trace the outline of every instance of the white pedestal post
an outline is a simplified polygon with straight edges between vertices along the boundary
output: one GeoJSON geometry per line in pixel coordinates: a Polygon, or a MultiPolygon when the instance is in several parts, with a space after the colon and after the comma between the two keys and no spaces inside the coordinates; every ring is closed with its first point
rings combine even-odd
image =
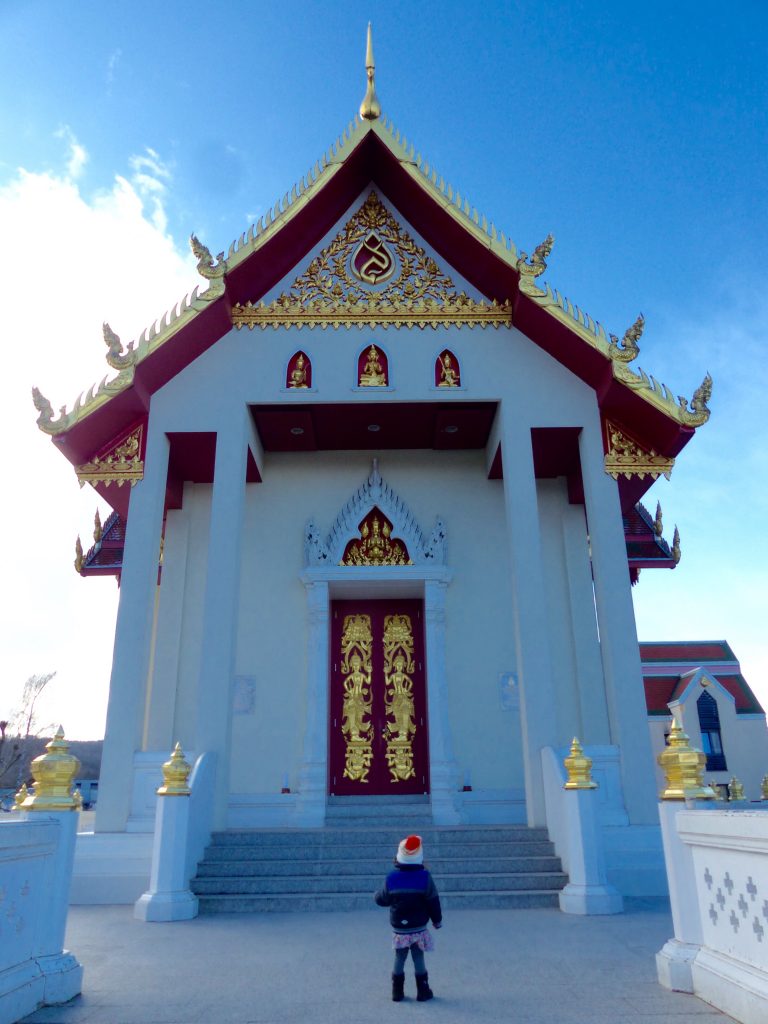
{"type": "Polygon", "coordinates": [[[105,738],[101,767],[95,825],[96,831],[124,832],[129,813],[132,789],[134,752],[140,748],[150,655],[169,453],[168,439],[162,429],[150,429],[144,460],[144,477],[131,488],[116,629],[105,738]]]}
{"type": "Polygon", "coordinates": [[[681,840],[676,827],[676,814],[686,807],[684,801],[660,801],[658,808],[669,888],[674,935],[656,955],[657,974],[660,985],[671,990],[694,993],[692,963],[698,952],[703,941],[696,890],[694,865],[691,847],[681,840]]]}
{"type": "Polygon", "coordinates": [[[447,584],[441,581],[425,581],[425,635],[427,678],[429,743],[430,761],[430,789],[433,820],[436,825],[451,825],[460,823],[461,817],[456,806],[459,782],[458,767],[453,755],[447,704],[446,666],[445,659],[445,593],[447,584]]]}
{"type": "Polygon", "coordinates": [[[50,1005],[65,1003],[82,991],[83,967],[73,955],[64,949],[64,944],[79,814],[75,811],[47,811],[42,814],[33,811],[21,813],[22,820],[36,820],[44,816],[58,822],[60,827],[57,853],[54,859],[49,891],[50,898],[47,904],[46,925],[40,932],[40,941],[33,955],[44,977],[43,1004],[50,1005]]]}
{"type": "Polygon", "coordinates": [[[596,789],[575,789],[564,792],[562,802],[565,812],[569,851],[568,856],[569,883],[559,894],[560,908],[564,913],[586,915],[616,914],[623,912],[623,900],[621,895],[607,880],[603,842],[596,811],[596,789]]]}
{"type": "Polygon", "coordinates": [[[190,920],[198,915],[198,898],[189,890],[186,866],[189,830],[190,799],[189,795],[158,796],[155,827],[150,887],[139,899],[134,906],[134,916],[145,921],[167,921],[190,920]]]}
{"type": "Polygon", "coordinates": [[[505,402],[501,410],[501,443],[506,513],[512,576],[514,632],[521,698],[521,717],[527,817],[529,826],[547,826],[540,750],[547,746],[558,747],[558,738],[555,733],[554,694],[549,647],[549,622],[542,562],[541,537],[530,428],[529,423],[515,422],[510,403],[505,402]]]}

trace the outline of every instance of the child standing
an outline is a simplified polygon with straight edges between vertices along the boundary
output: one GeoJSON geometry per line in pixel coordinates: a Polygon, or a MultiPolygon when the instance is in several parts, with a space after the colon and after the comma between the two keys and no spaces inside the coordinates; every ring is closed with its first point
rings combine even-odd
{"type": "Polygon", "coordinates": [[[442,917],[439,895],[430,873],[423,865],[423,849],[421,837],[411,834],[400,842],[395,860],[395,869],[387,875],[383,887],[376,892],[374,898],[377,905],[390,907],[390,922],[393,928],[393,945],[395,957],[392,979],[392,1001],[401,1001],[404,997],[405,964],[410,950],[413,961],[417,988],[417,1001],[426,1001],[433,997],[425,965],[424,952],[434,949],[434,942],[427,926],[430,920],[436,929],[441,927],[442,917]]]}

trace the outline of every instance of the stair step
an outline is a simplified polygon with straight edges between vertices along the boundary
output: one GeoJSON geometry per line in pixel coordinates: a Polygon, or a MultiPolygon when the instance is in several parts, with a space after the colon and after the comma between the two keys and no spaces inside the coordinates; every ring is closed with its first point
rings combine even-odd
{"type": "MultiPolygon", "coordinates": [[[[200,913],[306,912],[334,912],[371,909],[378,911],[370,895],[335,894],[294,894],[250,896],[237,895],[221,896],[199,896],[200,913]]],[[[522,891],[470,892],[464,891],[447,894],[441,902],[445,909],[496,909],[555,908],[559,905],[557,890],[529,890],[522,891]]]]}
{"type": "MultiPolygon", "coordinates": [[[[383,876],[282,876],[247,878],[242,877],[228,878],[195,878],[192,887],[196,894],[234,895],[239,894],[292,894],[311,893],[320,895],[340,893],[365,894],[369,900],[383,882],[383,876]]],[[[441,897],[452,892],[471,891],[515,891],[537,889],[561,889],[568,879],[561,872],[549,873],[525,873],[521,872],[478,875],[440,875],[439,886],[441,897]]]]}
{"type": "MultiPolygon", "coordinates": [[[[383,877],[392,867],[391,861],[380,857],[373,859],[302,859],[298,860],[280,859],[219,859],[202,861],[199,866],[198,877],[223,877],[267,875],[297,875],[301,876],[324,875],[360,875],[371,874],[383,877]]],[[[546,855],[531,857],[471,857],[444,859],[429,859],[427,867],[440,879],[449,873],[464,874],[506,873],[524,871],[556,872],[560,870],[560,860],[555,856],[546,855]]]]}

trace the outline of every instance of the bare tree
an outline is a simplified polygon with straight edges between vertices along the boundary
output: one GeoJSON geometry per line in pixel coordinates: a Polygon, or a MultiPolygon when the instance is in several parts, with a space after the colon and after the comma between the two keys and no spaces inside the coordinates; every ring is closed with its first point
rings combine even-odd
{"type": "Polygon", "coordinates": [[[15,786],[20,786],[28,769],[27,760],[27,748],[31,739],[50,729],[50,725],[40,726],[38,702],[44,690],[57,673],[50,673],[31,675],[24,684],[20,704],[7,720],[0,721],[0,780],[6,781],[13,777],[12,770],[15,766],[15,786]]]}

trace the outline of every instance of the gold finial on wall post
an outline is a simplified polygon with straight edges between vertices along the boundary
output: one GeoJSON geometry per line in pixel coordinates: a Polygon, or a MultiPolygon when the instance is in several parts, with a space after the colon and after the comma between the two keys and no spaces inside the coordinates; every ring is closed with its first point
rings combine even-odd
{"type": "Polygon", "coordinates": [[[46,746],[46,752],[33,760],[30,767],[34,782],[34,793],[26,796],[18,808],[25,811],[73,811],[79,809],[78,801],[73,791],[73,783],[80,766],[79,760],[69,753],[69,745],[65,742],[63,729],[60,725],[54,737],[46,746]]]}
{"type": "Polygon", "coordinates": [[[26,783],[22,783],[21,789],[15,794],[14,803],[14,811],[20,811],[24,802],[29,795],[26,783]]]}
{"type": "Polygon", "coordinates": [[[670,732],[668,745],[657,758],[658,763],[664,772],[667,785],[660,795],[661,800],[680,800],[695,799],[708,800],[715,799],[715,794],[712,788],[703,783],[703,773],[706,763],[706,754],[690,747],[689,738],[674,717],[670,732]]]}
{"type": "Polygon", "coordinates": [[[369,21],[367,32],[366,64],[367,82],[366,94],[359,108],[360,118],[373,121],[381,115],[381,108],[375,90],[374,78],[375,68],[372,40],[372,27],[369,21]]]}
{"type": "Polygon", "coordinates": [[[177,742],[169,760],[162,765],[163,778],[163,785],[157,789],[157,796],[189,796],[191,791],[188,785],[188,778],[191,771],[191,766],[185,759],[183,751],[179,742],[177,742]]]}
{"type": "Polygon", "coordinates": [[[564,759],[564,763],[568,776],[563,788],[568,790],[581,789],[598,789],[597,783],[593,781],[591,775],[592,759],[584,755],[582,747],[578,739],[574,736],[570,750],[570,755],[564,759]]]}
{"type": "Polygon", "coordinates": [[[728,796],[729,802],[746,800],[745,799],[744,785],[734,775],[728,783],[729,798],[728,796]]]}

